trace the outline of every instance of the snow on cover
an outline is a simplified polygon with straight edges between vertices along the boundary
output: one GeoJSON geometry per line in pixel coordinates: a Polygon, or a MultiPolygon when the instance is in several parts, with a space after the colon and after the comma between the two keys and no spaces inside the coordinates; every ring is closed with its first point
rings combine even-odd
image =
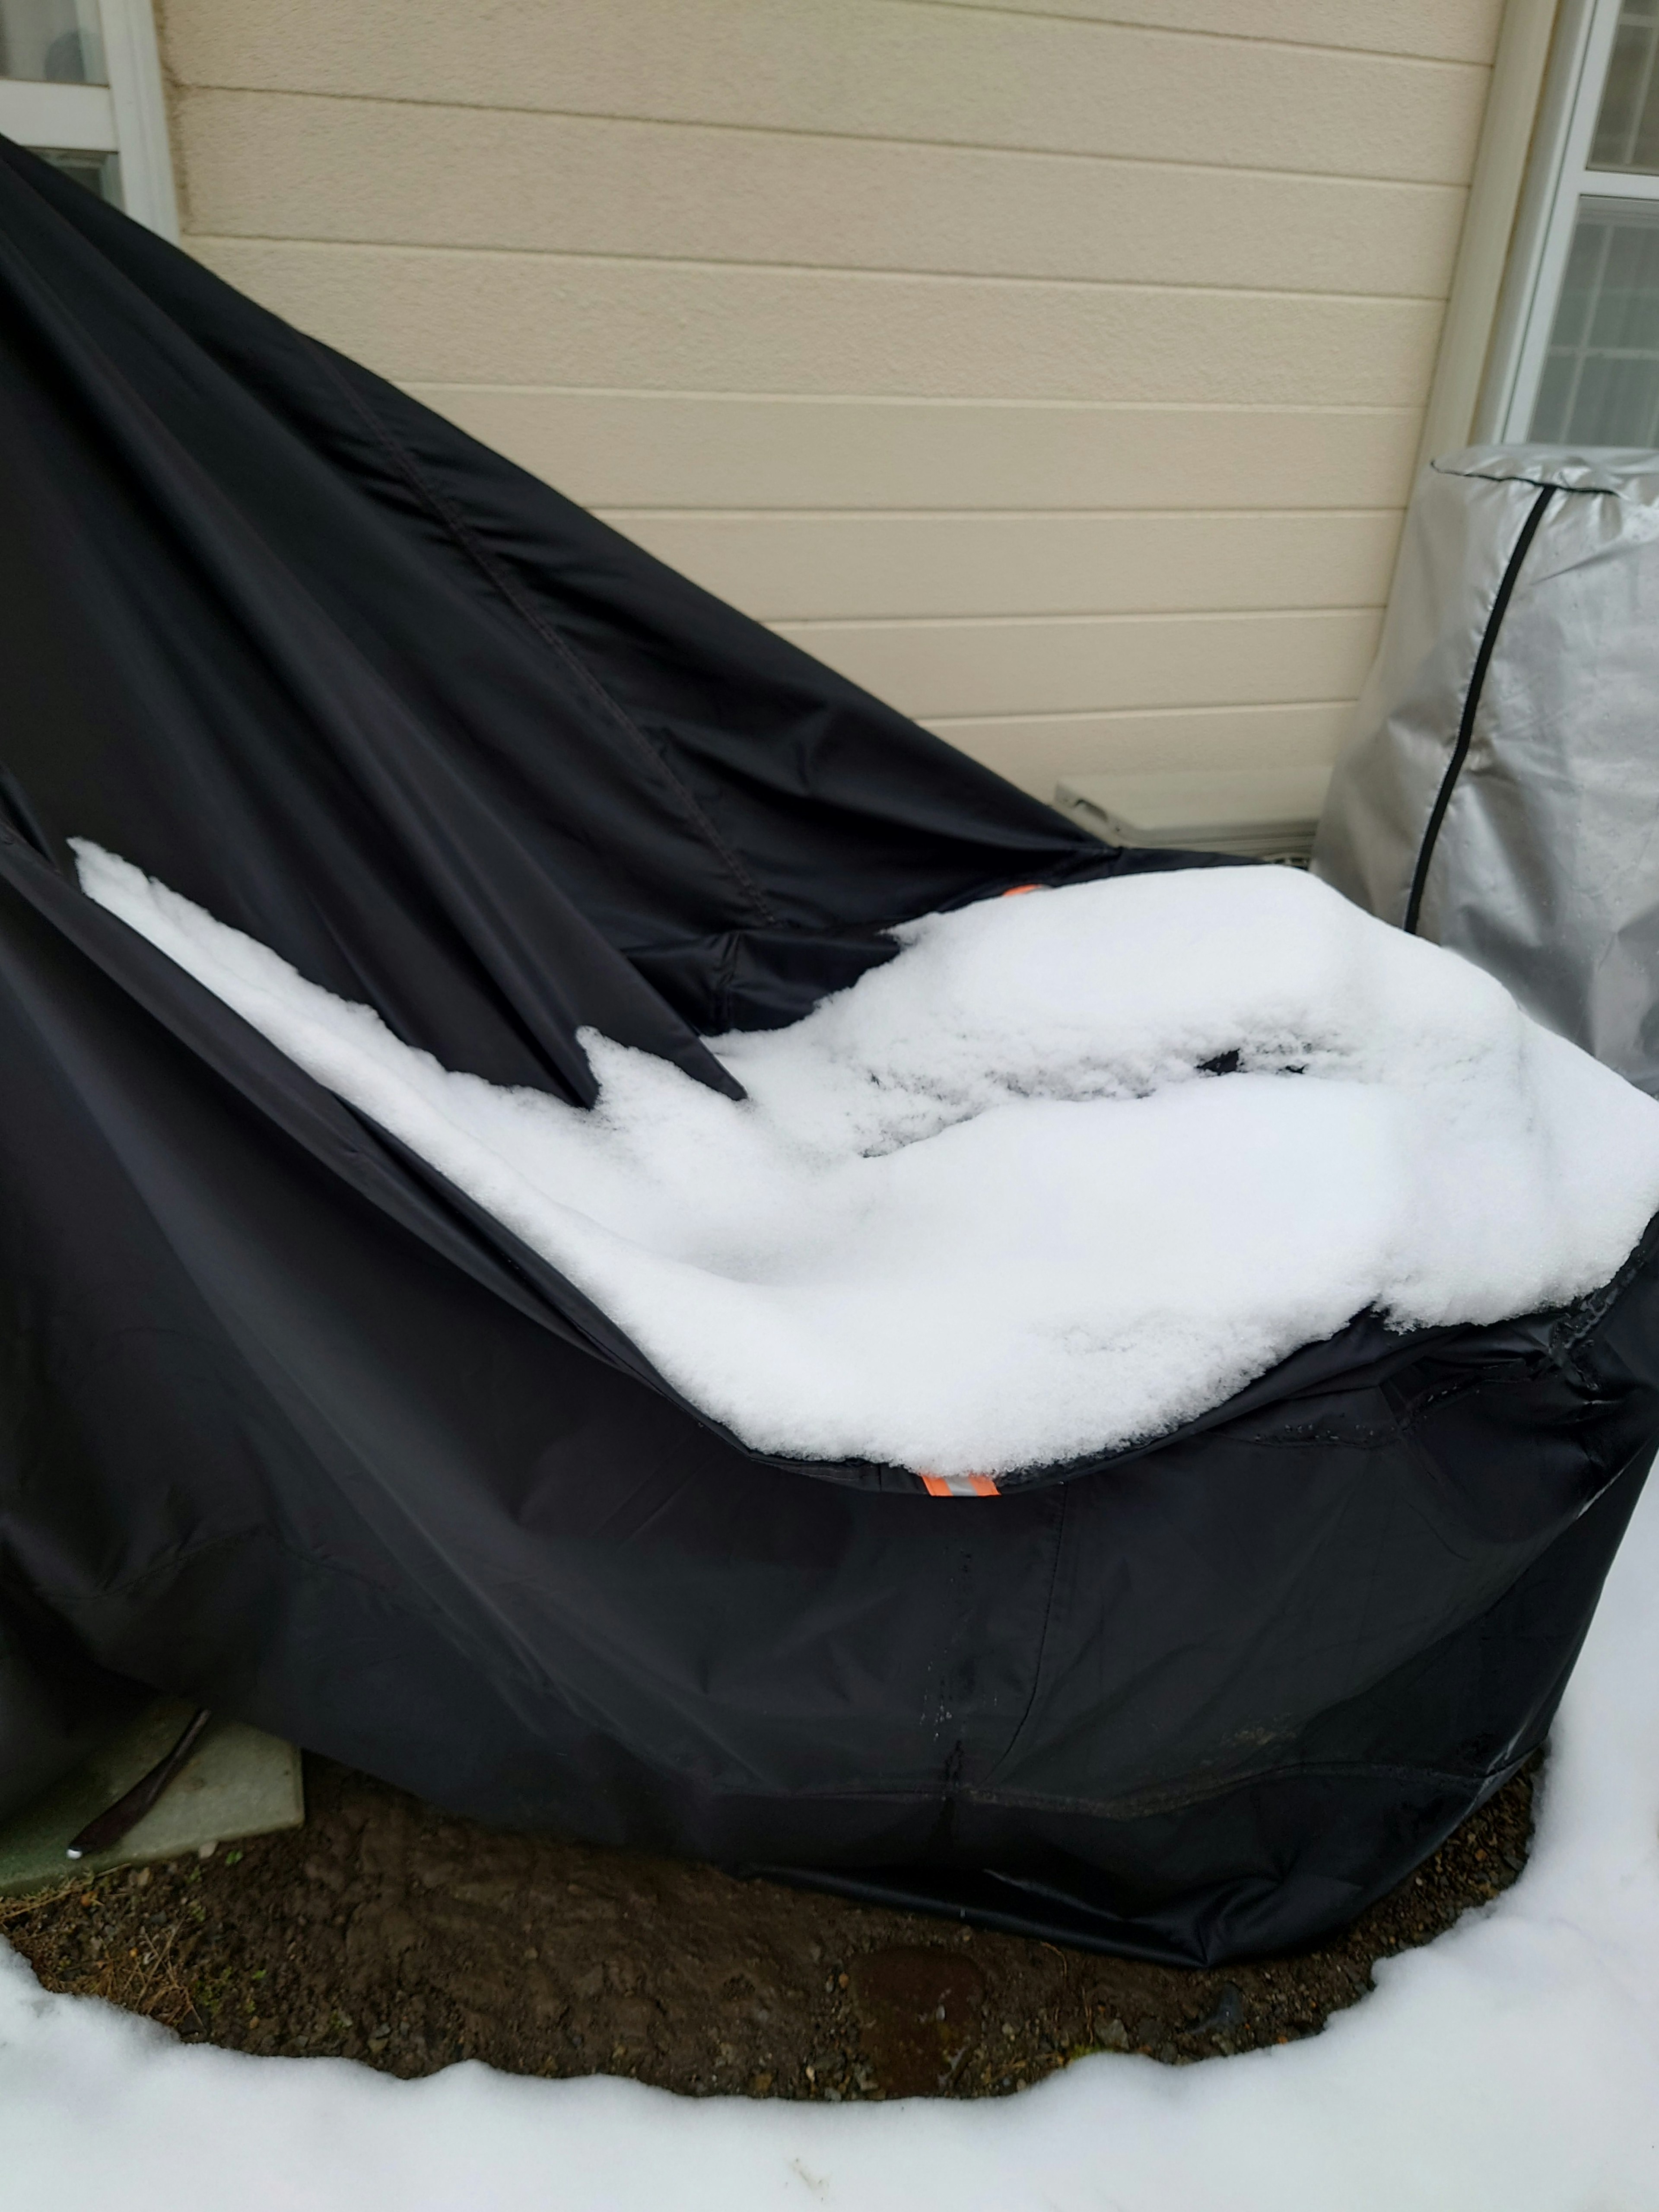
{"type": "Polygon", "coordinates": [[[1214,1405],[1280,1358],[1373,1307],[1395,1325],[1493,1322],[1578,1297],[1613,1275],[1659,1203],[1659,1105],[1522,1013],[1502,987],[1456,957],[1373,920],[1301,871],[1261,866],[1157,873],[988,902],[899,927],[897,956],[787,1029],[711,1041],[749,1096],[734,1103],[653,1055],[581,1033],[601,1093],[592,1111],[446,1069],[248,938],[94,845],[76,841],[82,884],[322,1082],[423,1155],[606,1310],[687,1399],[757,1449],[816,1459],[866,1458],[940,1474],[1006,1474],[1151,1437],[1214,1405]]]}
{"type": "Polygon", "coordinates": [[[1632,1525],[1557,1720],[1530,1860],[1519,1881],[1425,1948],[1377,1962],[1375,1990],[1310,2039],[1172,2069],[1136,2055],[1098,2054],[1012,2099],[826,2105],[737,2097],[688,2099],[608,2077],[555,2081],[507,2077],[469,2063],[405,2083],[344,2060],[261,2057],[178,2043],[168,2033],[94,2000],[44,1994],[25,1963],[0,1942],[0,2125],[6,2203],[30,2212],[1650,2212],[1659,2203],[1659,1491],[1650,1488],[1632,1525]]]}

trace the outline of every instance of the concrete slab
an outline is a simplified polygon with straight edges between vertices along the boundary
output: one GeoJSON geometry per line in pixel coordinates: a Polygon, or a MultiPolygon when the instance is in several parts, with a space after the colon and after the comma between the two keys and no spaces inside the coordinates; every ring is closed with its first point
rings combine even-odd
{"type": "Polygon", "coordinates": [[[212,1720],[191,1758],[162,1796],[119,1844],[71,1863],[66,1845],[86,1822],[135,1784],[173,1747],[192,1716],[191,1704],[161,1699],[62,1782],[0,1828],[0,1896],[30,1895],[111,1868],[169,1860],[232,1839],[300,1826],[304,1817],[301,1759],[297,1748],[244,1723],[212,1720]]]}

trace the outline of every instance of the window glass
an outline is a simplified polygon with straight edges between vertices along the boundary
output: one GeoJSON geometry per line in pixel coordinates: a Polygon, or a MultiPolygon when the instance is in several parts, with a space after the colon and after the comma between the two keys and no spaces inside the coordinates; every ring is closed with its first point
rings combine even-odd
{"type": "Polygon", "coordinates": [[[107,82],[98,22],[96,0],[0,0],[0,76],[35,81],[103,84],[107,82]]]}
{"type": "Polygon", "coordinates": [[[1624,0],[1614,33],[1609,64],[1587,166],[1597,169],[1659,173],[1659,0],[1624,0]]]}
{"type": "Polygon", "coordinates": [[[1646,447],[1659,444],[1659,202],[1587,198],[1581,201],[1529,435],[1543,442],[1646,447]]]}

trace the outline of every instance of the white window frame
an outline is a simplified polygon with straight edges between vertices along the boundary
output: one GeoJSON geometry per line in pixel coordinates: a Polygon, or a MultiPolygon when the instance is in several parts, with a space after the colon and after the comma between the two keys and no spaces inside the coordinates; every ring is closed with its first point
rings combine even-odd
{"type": "Polygon", "coordinates": [[[118,155],[123,207],[130,216],[177,244],[179,226],[157,39],[150,0],[96,0],[109,83],[97,86],[0,78],[0,132],[27,147],[118,155]]]}
{"type": "Polygon", "coordinates": [[[1549,74],[1539,116],[1488,371],[1474,431],[1478,441],[1527,441],[1542,378],[1582,198],[1637,200],[1659,206],[1659,176],[1589,168],[1588,165],[1622,0],[1565,0],[1558,22],[1549,74]]]}

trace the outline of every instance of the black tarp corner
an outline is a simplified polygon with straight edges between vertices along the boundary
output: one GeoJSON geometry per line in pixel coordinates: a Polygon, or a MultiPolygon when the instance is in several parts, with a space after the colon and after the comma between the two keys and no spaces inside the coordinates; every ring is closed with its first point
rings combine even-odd
{"type": "Polygon", "coordinates": [[[32,1795],[143,1686],[197,1698],[480,1818],[715,1858],[1149,1956],[1208,1960],[1306,1941],[1393,1884],[1541,1740],[1659,1431],[1659,1249],[1651,1237],[1607,1291],[1568,1313],[1399,1338],[1365,1316],[1156,1448],[1039,1471],[997,1501],[929,1499],[902,1468],[801,1467],[747,1452],[675,1398],[620,1332],[490,1218],[310,1079],[76,886],[65,841],[87,836],[149,871],[452,1066],[586,1099],[582,1023],[726,1084],[702,1037],[786,1022],[890,954],[891,923],[1021,884],[1197,861],[1108,848],[725,605],[390,386],[279,322],[40,163],[0,143],[0,650],[6,678],[0,803],[0,1805],[32,1795]]]}

